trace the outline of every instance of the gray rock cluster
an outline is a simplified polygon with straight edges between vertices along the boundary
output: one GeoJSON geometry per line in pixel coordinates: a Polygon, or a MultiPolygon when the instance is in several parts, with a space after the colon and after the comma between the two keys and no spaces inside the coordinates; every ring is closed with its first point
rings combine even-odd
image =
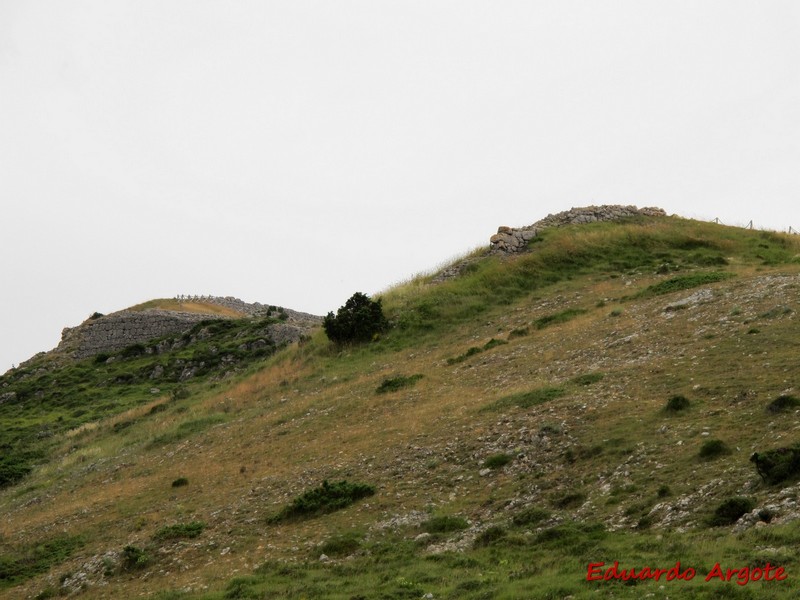
{"type": "Polygon", "coordinates": [[[551,214],[531,225],[520,228],[514,228],[503,226],[499,227],[497,233],[490,238],[492,252],[510,253],[519,252],[525,249],[529,241],[536,237],[539,231],[546,228],[595,222],[612,221],[640,215],[649,216],[663,216],[667,215],[662,209],[653,207],[638,208],[632,205],[627,206],[619,205],[604,205],[576,208],[556,214],[551,214]]]}

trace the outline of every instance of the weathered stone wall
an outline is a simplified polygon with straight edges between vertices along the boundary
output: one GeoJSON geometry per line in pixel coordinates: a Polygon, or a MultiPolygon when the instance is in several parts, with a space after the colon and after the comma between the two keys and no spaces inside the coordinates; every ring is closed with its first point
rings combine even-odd
{"type": "Polygon", "coordinates": [[[55,351],[71,354],[74,358],[81,359],[104,352],[112,352],[120,350],[137,343],[141,343],[157,338],[186,331],[199,321],[211,318],[219,318],[204,314],[168,311],[155,309],[137,311],[122,311],[86,321],[75,328],[65,328],[62,332],[62,339],[55,351]]]}
{"type": "Polygon", "coordinates": [[[639,215],[652,216],[665,216],[666,214],[662,209],[653,207],[638,208],[634,206],[612,205],[579,207],[555,214],[551,214],[531,225],[521,228],[499,227],[497,233],[490,238],[491,249],[493,252],[512,253],[524,250],[527,246],[528,242],[537,236],[538,231],[551,227],[560,227],[575,224],[618,220],[639,215]]]}

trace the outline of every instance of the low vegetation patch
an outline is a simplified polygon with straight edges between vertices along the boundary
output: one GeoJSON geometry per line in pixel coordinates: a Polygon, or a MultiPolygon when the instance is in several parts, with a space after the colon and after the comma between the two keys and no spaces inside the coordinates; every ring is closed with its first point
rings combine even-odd
{"type": "Polygon", "coordinates": [[[335,557],[345,557],[353,554],[361,547],[361,536],[355,533],[352,532],[333,536],[324,542],[318,549],[319,553],[335,557]]]}
{"type": "Polygon", "coordinates": [[[754,509],[755,503],[753,499],[745,497],[733,497],[722,502],[715,510],[713,514],[708,520],[708,524],[713,527],[730,525],[736,522],[740,517],[754,509]]]}
{"type": "Polygon", "coordinates": [[[121,559],[120,568],[124,571],[133,571],[142,569],[151,564],[153,558],[143,549],[132,545],[128,545],[123,548],[121,559]]]}
{"type": "Polygon", "coordinates": [[[717,271],[713,272],[695,273],[674,277],[649,286],[637,295],[637,297],[644,297],[662,295],[671,293],[721,281],[734,277],[734,274],[726,272],[717,271]]]}
{"type": "Polygon", "coordinates": [[[488,457],[484,462],[483,465],[485,468],[494,469],[499,469],[513,461],[513,456],[505,453],[499,453],[488,457]]]}
{"type": "Polygon", "coordinates": [[[604,378],[604,374],[600,372],[593,372],[580,375],[570,380],[573,383],[577,385],[587,386],[596,383],[600,381],[604,378]]]}
{"type": "Polygon", "coordinates": [[[521,392],[505,396],[484,408],[484,410],[499,410],[515,406],[525,409],[553,400],[562,396],[567,392],[564,387],[543,387],[525,392],[521,392]]]}
{"type": "Polygon", "coordinates": [[[410,376],[400,376],[384,379],[382,383],[376,388],[376,393],[380,394],[392,392],[405,388],[411,387],[417,383],[423,376],[422,374],[415,374],[410,376]]]}
{"type": "Polygon", "coordinates": [[[473,356],[481,353],[497,346],[503,345],[508,343],[507,341],[492,338],[481,347],[471,347],[464,353],[456,357],[448,358],[446,363],[449,365],[458,364],[473,356]]]}
{"type": "Polygon", "coordinates": [[[537,525],[542,522],[550,518],[551,514],[549,511],[538,507],[529,507],[515,515],[512,520],[513,525],[518,527],[531,526],[537,525]]]}
{"type": "Polygon", "coordinates": [[[691,404],[689,400],[685,396],[681,395],[674,395],[669,398],[665,407],[665,411],[675,413],[683,411],[689,408],[691,404]]]}
{"type": "Polygon", "coordinates": [[[433,534],[436,533],[448,533],[463,530],[469,528],[469,523],[462,517],[447,515],[443,515],[433,517],[422,523],[422,528],[425,532],[433,534]]]}
{"type": "Polygon", "coordinates": [[[206,527],[205,523],[198,521],[194,521],[186,524],[177,524],[160,528],[154,536],[155,540],[162,541],[186,538],[195,538],[199,536],[206,527]]]}
{"type": "Polygon", "coordinates": [[[767,411],[774,414],[788,411],[800,406],[800,400],[794,396],[790,395],[780,395],[767,406],[767,411]]]}
{"type": "Polygon", "coordinates": [[[587,309],[572,308],[538,318],[531,324],[537,329],[543,329],[547,327],[569,321],[583,314],[587,313],[587,309]]]}
{"type": "Polygon", "coordinates": [[[63,535],[34,543],[21,548],[16,548],[6,553],[0,554],[0,589],[12,586],[47,571],[53,566],[59,564],[68,558],[74,551],[82,546],[84,542],[83,537],[63,535]]]}
{"type": "Polygon", "coordinates": [[[171,487],[174,487],[173,488],[186,486],[189,484],[189,480],[185,477],[179,477],[172,482],[171,487]]]}
{"type": "Polygon", "coordinates": [[[762,452],[757,452],[752,455],[750,459],[753,462],[758,473],[767,484],[777,484],[786,481],[800,478],[800,443],[790,447],[779,448],[762,452]]]}
{"type": "Polygon", "coordinates": [[[270,522],[274,523],[314,517],[323,514],[332,512],[346,507],[361,499],[374,495],[376,489],[371,485],[360,483],[352,483],[345,480],[332,483],[325,480],[322,485],[306,492],[293,500],[291,504],[285,507],[276,515],[270,518],[270,522]]]}
{"type": "Polygon", "coordinates": [[[706,440],[702,445],[699,451],[699,458],[706,460],[711,460],[731,453],[732,451],[724,441],[717,439],[712,439],[710,440],[706,440]]]}

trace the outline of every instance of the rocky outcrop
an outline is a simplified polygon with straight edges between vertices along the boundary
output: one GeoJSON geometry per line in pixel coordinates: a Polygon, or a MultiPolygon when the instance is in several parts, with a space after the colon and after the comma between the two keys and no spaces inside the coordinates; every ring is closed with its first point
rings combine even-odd
{"type": "Polygon", "coordinates": [[[528,242],[537,236],[538,232],[543,229],[578,224],[608,221],[614,221],[636,216],[665,216],[666,214],[662,209],[653,207],[638,208],[634,206],[612,205],[579,207],[555,214],[551,214],[531,225],[520,228],[513,228],[504,226],[498,227],[498,232],[490,238],[492,252],[509,253],[520,252],[527,248],[528,242]]]}

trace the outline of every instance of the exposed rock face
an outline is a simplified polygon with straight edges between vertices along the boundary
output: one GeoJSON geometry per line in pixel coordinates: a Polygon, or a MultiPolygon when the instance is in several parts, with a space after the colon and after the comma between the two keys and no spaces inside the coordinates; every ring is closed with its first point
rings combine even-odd
{"type": "Polygon", "coordinates": [[[497,233],[490,238],[492,252],[512,253],[524,250],[530,240],[536,237],[538,231],[551,227],[560,227],[568,225],[606,221],[613,221],[640,215],[651,216],[665,216],[666,214],[662,209],[653,207],[638,208],[635,206],[611,205],[574,208],[554,215],[552,214],[531,225],[521,228],[499,227],[497,233]]]}
{"type": "MultiPolygon", "coordinates": [[[[65,328],[62,332],[62,339],[55,351],[79,360],[105,352],[112,353],[138,343],[144,343],[157,338],[184,333],[202,320],[231,318],[226,316],[156,309],[135,310],[125,310],[88,320],[75,328],[65,328]]],[[[269,327],[269,338],[277,345],[296,341],[321,322],[321,317],[287,309],[272,307],[258,303],[249,304],[237,299],[229,298],[203,298],[202,300],[235,309],[249,318],[272,316],[283,320],[269,327]]]]}

